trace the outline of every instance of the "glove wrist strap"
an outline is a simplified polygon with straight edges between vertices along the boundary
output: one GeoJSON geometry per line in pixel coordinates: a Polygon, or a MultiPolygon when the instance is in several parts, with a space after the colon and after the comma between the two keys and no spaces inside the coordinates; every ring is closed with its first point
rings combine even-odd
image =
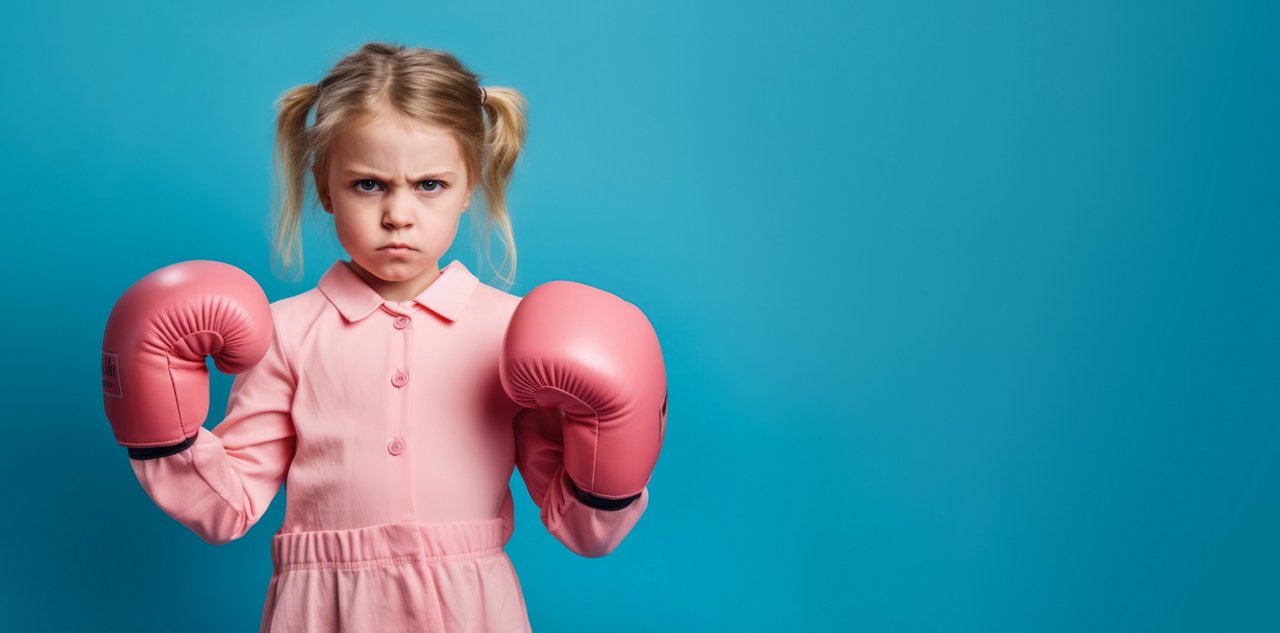
{"type": "Polygon", "coordinates": [[[195,442],[199,433],[188,438],[181,443],[169,446],[153,447],[127,447],[129,457],[133,459],[143,460],[156,459],[183,452],[195,442]]]}
{"type": "Polygon", "coordinates": [[[621,510],[627,507],[642,495],[640,492],[632,496],[620,499],[613,499],[598,497],[581,491],[573,481],[569,479],[570,486],[579,501],[588,506],[597,509],[607,511],[616,511],[621,510]]]}

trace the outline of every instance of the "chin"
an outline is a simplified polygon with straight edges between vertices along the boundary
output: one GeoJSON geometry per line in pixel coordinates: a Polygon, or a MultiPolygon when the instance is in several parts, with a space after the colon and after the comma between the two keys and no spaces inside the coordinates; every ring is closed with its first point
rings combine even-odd
{"type": "Polygon", "coordinates": [[[392,281],[402,281],[414,277],[417,273],[412,269],[402,265],[381,265],[373,268],[377,276],[385,280],[392,281]]]}
{"type": "Polygon", "coordinates": [[[417,262],[413,263],[403,262],[397,262],[395,263],[385,264],[379,267],[382,272],[401,280],[414,278],[419,276],[426,272],[430,268],[427,264],[417,262]]]}

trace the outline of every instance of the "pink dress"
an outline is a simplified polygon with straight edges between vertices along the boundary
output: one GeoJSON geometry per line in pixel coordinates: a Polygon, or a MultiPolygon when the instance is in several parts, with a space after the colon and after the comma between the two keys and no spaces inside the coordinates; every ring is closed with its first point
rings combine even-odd
{"type": "Polygon", "coordinates": [[[648,490],[622,511],[597,510],[579,502],[564,471],[558,440],[559,409],[523,409],[506,398],[498,377],[498,359],[505,328],[520,298],[482,283],[456,259],[413,301],[385,301],[341,261],[335,262],[314,289],[273,303],[274,337],[265,359],[233,380],[225,419],[212,430],[201,428],[194,444],[181,453],[156,459],[129,459],[141,486],[161,509],[211,544],[223,544],[243,536],[263,514],[283,482],[287,487],[284,523],[272,539],[273,569],[261,622],[261,632],[306,631],[529,631],[530,627],[519,579],[504,549],[513,531],[512,471],[518,468],[549,532],[571,550],[586,557],[604,556],[615,549],[647,508],[648,490]]]}

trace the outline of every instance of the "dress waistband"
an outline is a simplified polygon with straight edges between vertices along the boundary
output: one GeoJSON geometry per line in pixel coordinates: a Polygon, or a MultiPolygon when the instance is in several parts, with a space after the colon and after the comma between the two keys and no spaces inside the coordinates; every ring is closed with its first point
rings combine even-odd
{"type": "Polygon", "coordinates": [[[507,537],[503,517],[483,520],[441,523],[404,523],[386,524],[347,530],[313,531],[274,534],[271,546],[275,573],[299,569],[336,568],[351,568],[392,564],[409,561],[441,561],[484,557],[501,553],[507,537]]]}

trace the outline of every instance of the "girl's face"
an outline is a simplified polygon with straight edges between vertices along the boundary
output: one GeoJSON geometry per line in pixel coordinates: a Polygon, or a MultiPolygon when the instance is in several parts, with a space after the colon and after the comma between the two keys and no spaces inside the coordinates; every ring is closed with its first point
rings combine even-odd
{"type": "Polygon", "coordinates": [[[334,216],[338,239],[351,258],[353,271],[388,301],[407,301],[417,296],[439,276],[438,262],[453,242],[461,216],[470,204],[471,189],[456,139],[443,129],[425,126],[398,116],[379,115],[338,135],[330,149],[327,179],[318,188],[318,195],[326,211],[334,216]]]}

